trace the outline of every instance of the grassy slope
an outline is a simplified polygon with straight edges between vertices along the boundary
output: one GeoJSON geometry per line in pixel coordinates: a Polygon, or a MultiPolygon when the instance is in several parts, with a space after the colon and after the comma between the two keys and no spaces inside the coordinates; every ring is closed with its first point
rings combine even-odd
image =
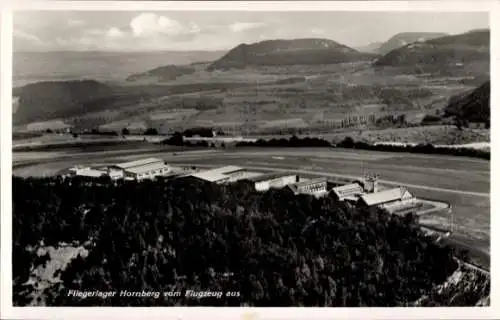
{"type": "Polygon", "coordinates": [[[241,44],[233,48],[225,55],[210,65],[207,70],[224,70],[236,68],[244,68],[248,66],[274,66],[297,65],[309,65],[328,64],[373,59],[376,55],[360,52],[331,40],[310,38],[310,39],[278,40],[267,40],[250,44],[241,44]]]}

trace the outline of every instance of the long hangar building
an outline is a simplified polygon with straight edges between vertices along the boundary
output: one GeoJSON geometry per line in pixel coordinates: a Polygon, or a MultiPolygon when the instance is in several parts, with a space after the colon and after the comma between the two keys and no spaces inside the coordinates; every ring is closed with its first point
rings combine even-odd
{"type": "Polygon", "coordinates": [[[218,168],[213,169],[198,171],[187,175],[202,180],[220,184],[233,182],[244,179],[248,179],[260,174],[257,173],[249,172],[245,169],[237,166],[226,166],[218,168]]]}
{"type": "Polygon", "coordinates": [[[148,158],[139,160],[116,164],[109,167],[110,169],[122,172],[124,178],[127,179],[141,180],[153,178],[157,176],[162,176],[168,173],[170,170],[169,166],[161,159],[155,158],[148,158]]]}

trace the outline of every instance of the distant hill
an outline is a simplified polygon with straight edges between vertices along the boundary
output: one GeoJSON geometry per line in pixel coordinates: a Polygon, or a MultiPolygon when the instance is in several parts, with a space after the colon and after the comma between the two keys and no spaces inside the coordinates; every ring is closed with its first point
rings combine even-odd
{"type": "Polygon", "coordinates": [[[420,68],[428,66],[434,66],[438,68],[445,68],[450,65],[459,66],[471,63],[477,61],[489,62],[490,33],[488,29],[468,32],[463,34],[448,36],[433,39],[422,42],[416,42],[391,51],[379,59],[373,64],[376,66],[413,66],[416,68],[420,68]]]}
{"type": "Polygon", "coordinates": [[[380,44],[378,48],[374,52],[384,55],[393,50],[407,45],[411,43],[418,42],[422,42],[428,40],[447,36],[447,33],[417,32],[406,32],[402,33],[398,33],[385,42],[380,44]]]}
{"type": "Polygon", "coordinates": [[[142,73],[137,73],[129,76],[126,80],[131,82],[135,81],[146,80],[154,80],[160,82],[172,81],[181,76],[194,73],[195,72],[195,68],[191,66],[184,66],[169,65],[165,66],[158,67],[142,73]]]}
{"type": "Polygon", "coordinates": [[[244,68],[248,66],[270,66],[293,65],[330,64],[363,60],[369,60],[375,57],[373,54],[363,53],[334,41],[326,39],[312,39],[278,40],[268,40],[251,44],[241,44],[231,50],[221,58],[210,65],[207,70],[216,70],[238,68],[244,68]]]}
{"type": "Polygon", "coordinates": [[[36,121],[56,118],[60,116],[69,116],[83,113],[95,110],[114,101],[116,98],[112,90],[109,86],[93,80],[75,80],[76,81],[40,82],[14,89],[13,94],[17,98],[18,104],[17,109],[13,115],[13,120],[15,124],[25,123],[36,121]]]}
{"type": "Polygon", "coordinates": [[[471,91],[458,95],[452,97],[445,109],[445,116],[454,116],[461,120],[465,120],[469,122],[478,122],[485,123],[489,125],[490,121],[490,80],[479,87],[471,91]]]}

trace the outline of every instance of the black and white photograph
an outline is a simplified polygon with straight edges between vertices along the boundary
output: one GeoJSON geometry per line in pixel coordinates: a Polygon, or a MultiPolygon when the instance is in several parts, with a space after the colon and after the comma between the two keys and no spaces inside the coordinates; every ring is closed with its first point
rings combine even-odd
{"type": "Polygon", "coordinates": [[[11,202],[12,307],[302,307],[330,308],[407,307],[490,307],[490,55],[490,11],[346,10],[292,11],[280,10],[253,10],[250,2],[244,10],[99,10],[98,4],[91,10],[22,10],[12,11],[12,177],[2,178],[11,184],[11,202]]]}

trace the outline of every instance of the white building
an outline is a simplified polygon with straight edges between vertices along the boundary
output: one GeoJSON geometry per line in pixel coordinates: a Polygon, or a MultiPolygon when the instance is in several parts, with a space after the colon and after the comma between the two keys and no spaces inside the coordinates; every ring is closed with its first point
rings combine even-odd
{"type": "Polygon", "coordinates": [[[151,179],[158,176],[163,176],[167,174],[170,170],[169,166],[165,164],[164,160],[157,158],[146,158],[148,159],[143,159],[114,165],[109,168],[109,171],[120,171],[125,179],[133,179],[138,180],[151,179]]]}
{"type": "Polygon", "coordinates": [[[318,196],[325,195],[327,192],[327,178],[316,178],[314,179],[306,180],[302,180],[298,182],[289,185],[289,188],[296,194],[308,194],[318,196]]]}
{"type": "Polygon", "coordinates": [[[364,190],[362,186],[360,184],[356,183],[351,183],[353,184],[348,184],[335,187],[331,190],[335,198],[340,201],[357,201],[362,194],[364,194],[364,190]]]}
{"type": "Polygon", "coordinates": [[[272,188],[282,188],[290,184],[293,184],[299,181],[299,178],[297,174],[285,173],[270,173],[268,174],[261,175],[248,179],[255,183],[255,190],[260,191],[266,191],[272,188]]]}
{"type": "Polygon", "coordinates": [[[246,178],[246,169],[236,166],[225,166],[218,168],[212,169],[199,171],[190,174],[190,176],[203,180],[210,182],[217,183],[225,183],[232,182],[246,178]]]}
{"type": "Polygon", "coordinates": [[[402,187],[397,188],[389,189],[374,193],[370,193],[364,194],[360,196],[359,205],[367,207],[374,207],[376,206],[380,208],[385,209],[391,212],[403,209],[417,206],[418,204],[417,198],[410,193],[406,188],[402,187]]]}
{"type": "Polygon", "coordinates": [[[89,167],[76,166],[74,167],[69,169],[69,176],[78,176],[92,178],[97,178],[105,176],[107,176],[107,171],[105,170],[96,169],[89,167]]]}

